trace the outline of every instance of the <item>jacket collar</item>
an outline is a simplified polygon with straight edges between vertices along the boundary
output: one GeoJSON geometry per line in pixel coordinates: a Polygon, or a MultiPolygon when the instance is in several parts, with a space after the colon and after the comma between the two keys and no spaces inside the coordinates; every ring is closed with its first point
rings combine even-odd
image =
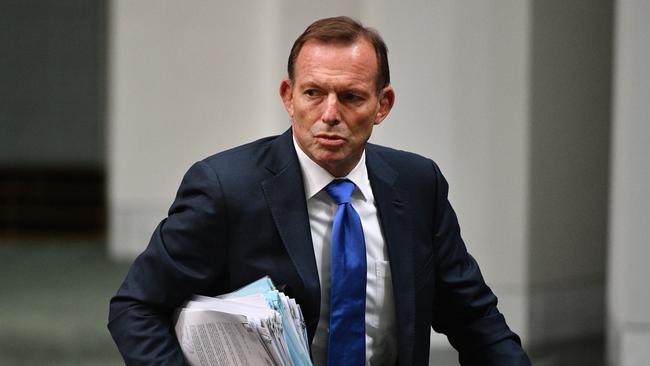
{"type": "Polygon", "coordinates": [[[265,168],[273,175],[262,182],[262,188],[279,234],[287,252],[300,276],[304,286],[305,298],[302,308],[307,325],[310,342],[313,338],[320,311],[320,287],[316,263],[313,248],[306,202],[304,198],[304,192],[302,175],[300,167],[292,141],[291,128],[273,141],[268,153],[268,158],[265,168]]]}

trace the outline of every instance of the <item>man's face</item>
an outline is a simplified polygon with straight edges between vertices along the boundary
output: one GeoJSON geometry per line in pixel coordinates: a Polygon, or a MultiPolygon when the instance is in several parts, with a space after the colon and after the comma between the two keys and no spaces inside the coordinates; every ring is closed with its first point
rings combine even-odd
{"type": "Polygon", "coordinates": [[[394,99],[394,92],[390,86],[386,87],[378,94],[376,85],[377,59],[373,46],[363,38],[350,45],[327,44],[312,40],[306,41],[295,62],[294,81],[282,80],[280,91],[286,110],[292,118],[292,129],[298,145],[310,158],[333,175],[338,177],[347,175],[358,163],[374,125],[381,123],[391,109],[394,99]]]}

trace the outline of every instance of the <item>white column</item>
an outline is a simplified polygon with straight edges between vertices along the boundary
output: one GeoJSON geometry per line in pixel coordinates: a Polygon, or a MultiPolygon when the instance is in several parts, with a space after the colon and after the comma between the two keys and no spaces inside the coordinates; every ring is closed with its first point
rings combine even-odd
{"type": "Polygon", "coordinates": [[[116,0],[111,2],[109,103],[108,134],[109,218],[109,251],[115,257],[130,257],[140,252],[146,244],[156,224],[164,217],[184,173],[192,163],[214,153],[264,136],[280,133],[289,126],[277,93],[279,82],[285,73],[283,67],[286,51],[281,45],[277,24],[281,21],[278,7],[267,1],[243,2],[193,0],[180,2],[147,0],[139,1],[116,0]]]}
{"type": "Polygon", "coordinates": [[[650,365],[650,146],[650,48],[650,2],[626,0],[617,2],[616,14],[615,63],[612,164],[610,202],[611,210],[610,219],[608,284],[609,358],[610,365],[629,366],[650,365]]]}

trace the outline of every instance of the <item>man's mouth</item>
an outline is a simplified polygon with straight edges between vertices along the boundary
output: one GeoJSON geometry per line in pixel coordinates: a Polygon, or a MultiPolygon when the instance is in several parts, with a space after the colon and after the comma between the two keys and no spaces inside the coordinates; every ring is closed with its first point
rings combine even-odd
{"type": "Polygon", "coordinates": [[[339,146],[345,143],[346,139],[343,137],[339,135],[333,134],[317,134],[315,137],[318,142],[323,145],[332,146],[339,146]]]}

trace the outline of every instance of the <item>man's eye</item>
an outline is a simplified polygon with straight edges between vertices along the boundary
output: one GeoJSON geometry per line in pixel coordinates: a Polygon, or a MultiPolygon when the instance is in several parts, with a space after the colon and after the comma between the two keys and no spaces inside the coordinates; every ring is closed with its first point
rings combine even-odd
{"type": "Polygon", "coordinates": [[[362,98],[359,96],[355,94],[351,93],[345,93],[341,95],[341,99],[342,101],[351,102],[357,102],[361,100],[362,98]]]}
{"type": "Polygon", "coordinates": [[[318,95],[318,92],[314,89],[309,89],[305,90],[304,94],[310,97],[314,97],[318,95]]]}

